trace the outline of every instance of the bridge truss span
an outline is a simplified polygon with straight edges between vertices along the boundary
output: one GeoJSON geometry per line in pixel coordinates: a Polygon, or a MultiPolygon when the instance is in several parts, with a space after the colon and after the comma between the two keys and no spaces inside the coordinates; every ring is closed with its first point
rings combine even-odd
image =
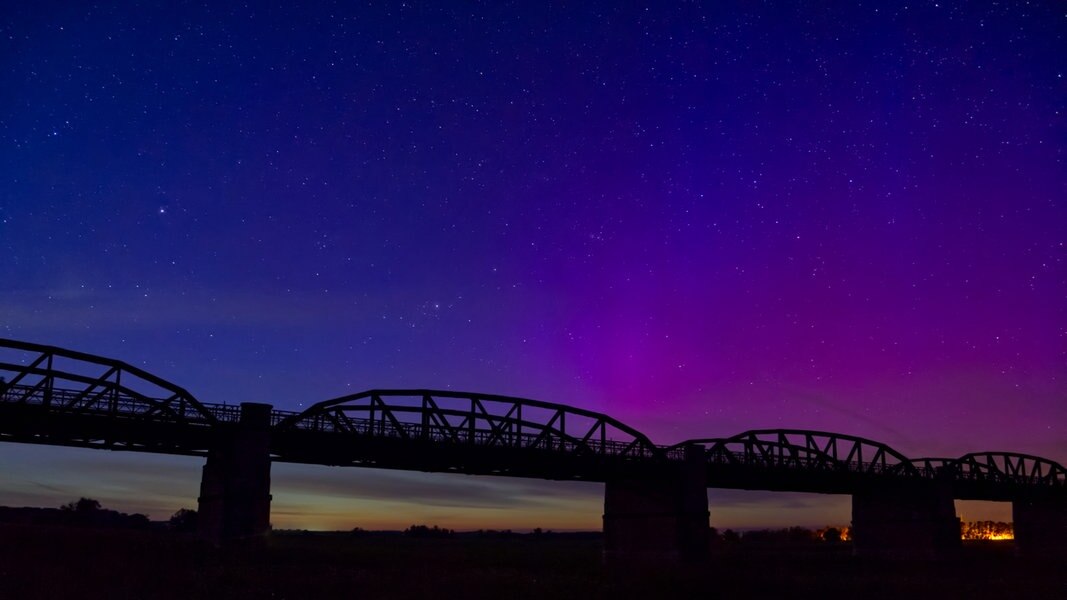
{"type": "Polygon", "coordinates": [[[1060,464],[1045,458],[1026,454],[1010,452],[980,452],[965,455],[954,461],[956,476],[962,480],[1021,486],[1031,486],[1047,488],[1067,488],[1067,468],[1060,464]]]}
{"type": "Polygon", "coordinates": [[[672,448],[696,444],[704,447],[709,487],[722,487],[746,489],[809,491],[821,493],[849,493],[859,487],[890,479],[900,481],[921,479],[920,471],[903,455],[886,444],[855,436],[819,431],[792,429],[761,429],[748,431],[726,438],[708,438],[688,440],[672,448]]]}
{"type": "Polygon", "coordinates": [[[1016,490],[1028,490],[1041,493],[1067,493],[1067,469],[1061,464],[1045,458],[1028,454],[1009,452],[974,452],[955,458],[917,458],[910,461],[923,477],[952,482],[963,499],[1002,499],[1010,497],[1016,490]]]}
{"type": "Polygon", "coordinates": [[[644,434],[606,415],[560,404],[505,396],[434,390],[418,389],[414,390],[373,390],[325,401],[280,421],[277,427],[281,430],[297,430],[451,444],[462,444],[490,448],[537,450],[580,456],[606,456],[641,460],[663,458],[663,450],[652,443],[644,434]]]}
{"type": "Polygon", "coordinates": [[[210,425],[217,423],[216,416],[186,390],[168,381],[121,361],[55,347],[0,338],[0,375],[4,380],[0,387],[0,402],[6,405],[38,406],[52,415],[87,415],[103,417],[146,420],[165,420],[172,423],[210,425]]]}
{"type": "Polygon", "coordinates": [[[747,431],[728,438],[713,440],[695,440],[687,443],[702,443],[708,447],[708,461],[723,461],[726,456],[743,457],[759,466],[800,468],[815,470],[826,470],[862,474],[919,475],[917,471],[907,457],[883,443],[855,436],[828,432],[796,429],[764,429],[747,431]]]}

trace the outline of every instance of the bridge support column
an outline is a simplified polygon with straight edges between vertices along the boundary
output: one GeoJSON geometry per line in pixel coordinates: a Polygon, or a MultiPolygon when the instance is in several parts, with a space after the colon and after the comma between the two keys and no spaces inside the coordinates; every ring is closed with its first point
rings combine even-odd
{"type": "Polygon", "coordinates": [[[703,447],[691,446],[686,448],[685,463],[671,465],[655,472],[610,479],[606,482],[603,524],[605,562],[612,564],[628,564],[650,562],[694,561],[706,556],[709,540],[709,516],[707,496],[706,464],[703,447]]]}
{"type": "Polygon", "coordinates": [[[1067,495],[1058,494],[1023,496],[1014,500],[1012,506],[1014,535],[1017,553],[1024,556],[1056,556],[1067,559],[1067,495]]]}
{"type": "Polygon", "coordinates": [[[956,514],[951,488],[944,484],[923,482],[907,485],[886,485],[874,486],[854,493],[852,499],[852,533],[854,552],[858,555],[895,559],[933,559],[950,557],[959,550],[961,543],[960,521],[956,514]]]}
{"type": "Polygon", "coordinates": [[[216,543],[261,536],[270,530],[270,475],[269,430],[272,405],[242,402],[239,424],[220,426],[220,430],[203,468],[198,515],[198,527],[201,537],[216,543]]]}

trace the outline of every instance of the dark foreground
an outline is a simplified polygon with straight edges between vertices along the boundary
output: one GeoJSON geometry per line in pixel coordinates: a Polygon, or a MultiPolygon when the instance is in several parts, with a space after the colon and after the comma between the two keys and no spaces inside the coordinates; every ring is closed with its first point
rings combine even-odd
{"type": "Polygon", "coordinates": [[[496,598],[773,598],[836,597],[889,598],[1067,598],[1067,573],[1061,561],[1028,562],[1014,557],[1010,543],[987,542],[966,546],[960,560],[938,563],[882,563],[854,559],[847,544],[755,545],[722,545],[705,564],[687,567],[610,570],[601,565],[599,540],[555,537],[417,539],[408,537],[272,535],[261,547],[221,550],[207,547],[193,539],[162,531],[128,531],[0,524],[0,597],[7,598],[496,598]]]}

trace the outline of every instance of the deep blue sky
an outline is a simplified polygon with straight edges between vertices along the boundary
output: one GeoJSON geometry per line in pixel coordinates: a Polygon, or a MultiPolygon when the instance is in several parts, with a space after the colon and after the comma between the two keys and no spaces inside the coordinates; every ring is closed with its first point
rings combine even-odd
{"type": "MultiPolygon", "coordinates": [[[[0,26],[0,335],[122,358],[185,386],[205,402],[262,401],[287,409],[373,387],[446,387],[554,400],[610,413],[664,443],[767,427],[806,427],[871,436],[915,456],[1011,449],[1067,460],[1067,177],[1064,170],[1067,24],[1057,3],[577,3],[562,5],[413,2],[295,6],[23,4],[6,8],[0,26]]],[[[276,466],[275,523],[342,527],[425,520],[445,525],[597,527],[598,487],[276,466]]],[[[195,500],[198,463],[184,459],[0,446],[0,504],[58,504],[86,494],[161,517],[195,500]]],[[[711,509],[716,526],[847,521],[847,499],[718,494],[711,509]]]]}

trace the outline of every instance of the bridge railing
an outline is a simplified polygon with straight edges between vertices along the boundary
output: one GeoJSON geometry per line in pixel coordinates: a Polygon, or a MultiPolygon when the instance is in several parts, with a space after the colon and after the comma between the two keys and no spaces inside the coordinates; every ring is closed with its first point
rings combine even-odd
{"type": "Polygon", "coordinates": [[[680,446],[658,446],[663,454],[668,460],[677,461],[683,461],[686,457],[685,448],[680,446]]]}
{"type": "Polygon", "coordinates": [[[954,465],[954,459],[938,457],[936,458],[924,457],[909,460],[916,471],[922,478],[929,479],[937,479],[952,475],[955,470],[954,465]]]}
{"type": "MultiPolygon", "coordinates": [[[[232,404],[203,403],[203,406],[221,423],[235,424],[240,422],[241,414],[241,406],[232,404]]],[[[274,427],[289,417],[300,414],[294,411],[272,410],[271,413],[270,425],[274,427]]]]}
{"type": "Polygon", "coordinates": [[[271,416],[271,426],[274,427],[279,425],[284,421],[290,420],[300,414],[298,411],[289,411],[273,410],[271,416]]]}
{"type": "Polygon", "coordinates": [[[204,405],[207,410],[213,414],[220,423],[238,423],[240,420],[240,405],[216,404],[205,403],[204,405]]]}

